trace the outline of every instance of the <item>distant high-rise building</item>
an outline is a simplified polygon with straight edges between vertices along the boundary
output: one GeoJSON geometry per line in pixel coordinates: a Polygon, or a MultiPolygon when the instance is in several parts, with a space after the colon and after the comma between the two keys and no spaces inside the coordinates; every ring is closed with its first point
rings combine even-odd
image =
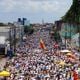
{"type": "Polygon", "coordinates": [[[18,23],[22,25],[22,21],[21,18],[18,18],[18,23]]]}
{"type": "Polygon", "coordinates": [[[21,22],[21,18],[18,18],[18,22],[21,22]]]}
{"type": "Polygon", "coordinates": [[[44,19],[42,19],[42,24],[44,24],[44,19]]]}
{"type": "Polygon", "coordinates": [[[24,26],[27,19],[25,18],[22,19],[22,23],[24,26]]]}
{"type": "Polygon", "coordinates": [[[26,19],[28,18],[18,18],[18,23],[21,25],[30,25],[30,21],[28,20],[26,19]]]}

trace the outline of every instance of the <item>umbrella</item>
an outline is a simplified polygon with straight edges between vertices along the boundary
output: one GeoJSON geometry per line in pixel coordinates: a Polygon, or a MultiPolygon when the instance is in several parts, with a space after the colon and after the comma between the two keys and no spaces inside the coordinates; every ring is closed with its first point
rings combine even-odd
{"type": "Polygon", "coordinates": [[[61,62],[59,61],[55,61],[56,64],[59,64],[61,62]]]}
{"type": "Polygon", "coordinates": [[[72,58],[67,58],[71,61],[69,62],[74,62],[72,63],[76,62],[76,60],[72,58]]]}
{"type": "Polygon", "coordinates": [[[72,56],[72,54],[70,53],[65,54],[68,56],[72,56]]]}
{"type": "Polygon", "coordinates": [[[6,77],[10,76],[10,72],[6,71],[2,71],[1,73],[0,71],[0,76],[6,77]]]}
{"type": "Polygon", "coordinates": [[[72,66],[72,64],[68,63],[70,64],[66,64],[66,66],[72,66]]]}
{"type": "Polygon", "coordinates": [[[60,61],[59,65],[63,66],[67,64],[63,61],[60,61]]]}
{"type": "Polygon", "coordinates": [[[75,55],[71,54],[72,53],[68,53],[65,55],[73,59],[76,59],[75,55]]]}
{"type": "Polygon", "coordinates": [[[61,50],[60,52],[64,53],[68,53],[72,51],[66,50],[61,50]]]}

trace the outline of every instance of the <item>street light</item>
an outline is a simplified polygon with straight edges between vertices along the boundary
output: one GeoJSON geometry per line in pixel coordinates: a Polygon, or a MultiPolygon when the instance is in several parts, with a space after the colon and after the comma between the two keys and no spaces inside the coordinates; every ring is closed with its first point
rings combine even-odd
{"type": "Polygon", "coordinates": [[[13,35],[14,39],[14,43],[13,41],[14,45],[14,54],[16,50],[16,26],[14,26],[14,37],[13,35]]]}
{"type": "MultiPolygon", "coordinates": [[[[67,48],[67,41],[66,43],[67,35],[67,26],[66,26],[65,27],[65,48],[67,48]]],[[[66,25],[66,22],[65,24],[66,25]]]]}
{"type": "Polygon", "coordinates": [[[11,26],[10,28],[9,34],[10,46],[10,50],[11,48],[12,41],[11,38],[11,26]]]}
{"type": "Polygon", "coordinates": [[[9,38],[10,50],[12,47],[12,35],[11,37],[12,31],[12,24],[9,23],[8,26],[9,24],[9,29],[8,27],[9,31],[9,38]]]}

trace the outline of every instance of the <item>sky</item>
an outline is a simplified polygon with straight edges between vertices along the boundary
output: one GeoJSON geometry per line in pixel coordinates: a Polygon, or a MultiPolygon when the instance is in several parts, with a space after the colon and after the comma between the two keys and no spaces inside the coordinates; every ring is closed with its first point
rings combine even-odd
{"type": "Polygon", "coordinates": [[[18,17],[22,18],[24,17],[28,19],[28,21],[29,19],[31,23],[41,23],[43,19],[45,23],[46,22],[53,22],[57,20],[61,19],[61,17],[65,15],[65,14],[68,10],[70,7],[72,3],[72,0],[0,0],[0,22],[10,22],[17,21],[17,18],[20,18],[18,17]]]}

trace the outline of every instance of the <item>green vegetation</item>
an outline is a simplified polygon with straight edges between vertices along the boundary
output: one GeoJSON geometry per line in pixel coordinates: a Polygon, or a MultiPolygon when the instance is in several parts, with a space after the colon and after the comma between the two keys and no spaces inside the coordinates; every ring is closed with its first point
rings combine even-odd
{"type": "Polygon", "coordinates": [[[54,31],[54,34],[53,35],[56,42],[60,42],[61,40],[61,39],[60,35],[58,31],[54,31]]]}
{"type": "Polygon", "coordinates": [[[0,26],[7,26],[3,23],[0,23],[0,26]]]}
{"type": "Polygon", "coordinates": [[[53,27],[51,33],[52,31],[51,36],[51,38],[55,40],[56,42],[60,42],[61,40],[61,38],[59,32],[56,27],[53,27]]]}
{"type": "Polygon", "coordinates": [[[69,23],[80,23],[80,0],[73,0],[73,3],[68,11],[65,15],[65,16],[62,17],[62,20],[69,23]]]}
{"type": "Polygon", "coordinates": [[[24,33],[27,34],[31,34],[35,31],[34,30],[31,24],[29,26],[27,25],[24,26],[24,33]]]}

